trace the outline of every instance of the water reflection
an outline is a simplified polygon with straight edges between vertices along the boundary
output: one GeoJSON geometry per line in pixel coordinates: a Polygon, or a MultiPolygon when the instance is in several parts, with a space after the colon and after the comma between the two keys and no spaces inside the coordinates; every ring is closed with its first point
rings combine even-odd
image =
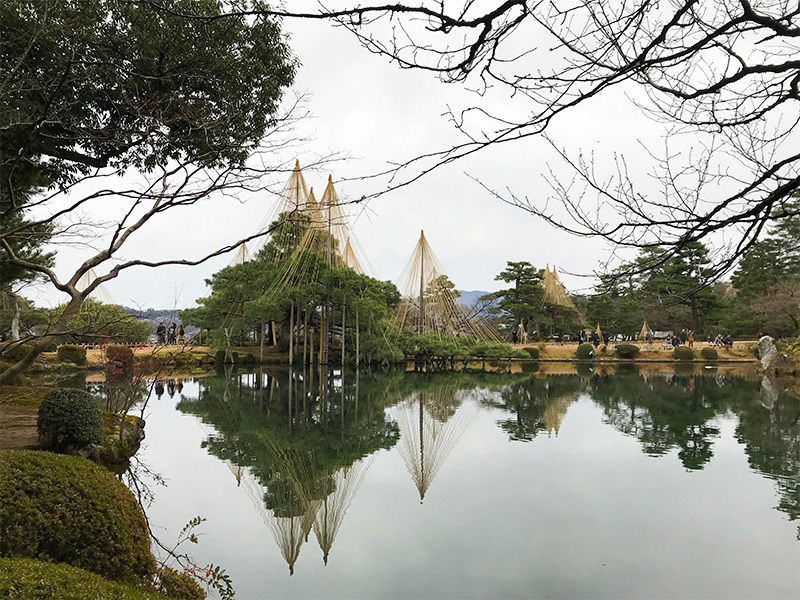
{"type": "Polygon", "coordinates": [[[301,550],[313,529],[326,563],[332,545],[350,502],[369,465],[368,457],[377,450],[394,447],[400,435],[397,423],[386,417],[385,408],[398,400],[396,383],[391,377],[344,377],[340,371],[318,370],[261,372],[203,379],[198,398],[181,400],[177,406],[179,410],[197,415],[217,431],[202,443],[209,452],[233,466],[238,485],[243,486],[272,532],[291,573],[301,550]]]}
{"type": "Polygon", "coordinates": [[[247,494],[272,533],[291,574],[313,531],[325,565],[348,511],[378,451],[397,447],[422,502],[441,468],[482,408],[495,411],[496,423],[511,443],[534,441],[538,436],[557,437],[568,432],[571,407],[588,398],[601,410],[604,424],[637,441],[645,455],[658,459],[674,453],[688,472],[702,471],[713,459],[721,435],[720,420],[736,418],[735,439],[744,446],[751,467],[776,482],[779,509],[792,521],[800,517],[800,399],[782,382],[770,382],[766,401],[761,381],[718,374],[700,375],[688,372],[671,373],[591,371],[563,375],[521,374],[505,376],[474,374],[347,374],[335,369],[261,371],[200,379],[197,398],[184,398],[176,405],[180,411],[197,416],[214,429],[203,442],[203,448],[229,465],[238,485],[247,494]]]}
{"type": "Polygon", "coordinates": [[[399,425],[400,433],[399,451],[418,491],[421,503],[440,468],[473,418],[476,410],[475,405],[464,400],[468,390],[460,387],[461,381],[445,377],[422,378],[417,383],[420,389],[412,392],[392,408],[390,413],[399,425]]]}

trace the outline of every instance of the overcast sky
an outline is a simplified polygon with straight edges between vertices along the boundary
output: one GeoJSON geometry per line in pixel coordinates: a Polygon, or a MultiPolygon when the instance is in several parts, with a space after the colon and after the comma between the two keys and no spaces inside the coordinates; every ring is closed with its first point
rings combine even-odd
{"type": "MultiPolygon", "coordinates": [[[[549,169],[564,169],[542,140],[528,140],[495,147],[437,170],[411,185],[350,208],[354,233],[369,262],[371,276],[395,282],[412,254],[421,230],[458,289],[493,291],[505,286],[494,279],[509,261],[528,261],[537,267],[556,265],[569,291],[590,292],[594,281],[590,276],[611,250],[599,241],[577,238],[559,231],[526,212],[495,199],[472,178],[495,190],[508,190],[542,205],[551,193],[542,175],[549,169]]],[[[403,70],[362,48],[349,32],[322,22],[288,21],[283,26],[291,36],[291,45],[301,64],[292,93],[308,95],[307,109],[314,115],[303,122],[298,133],[311,139],[307,144],[275,157],[275,162],[300,160],[301,166],[313,162],[315,156],[340,152],[352,157],[320,171],[303,171],[318,200],[331,173],[341,200],[356,199],[384,188],[386,180],[357,179],[386,169],[387,165],[405,160],[462,139],[442,113],[471,105],[476,97],[460,84],[442,84],[427,72],[403,70]]],[[[275,211],[275,197],[266,194],[245,199],[215,198],[152,223],[125,246],[122,258],[196,258],[218,245],[253,233],[265,217],[275,211]]],[[[644,146],[659,143],[659,129],[641,115],[621,93],[607,95],[557,119],[550,130],[557,143],[573,151],[594,152],[596,159],[611,167],[615,152],[625,152],[634,171],[644,146]]],[[[188,307],[209,291],[203,280],[230,262],[231,254],[197,267],[133,268],[104,286],[116,303],[142,307],[188,307]]],[[[56,271],[65,276],[89,255],[87,248],[59,248],[56,271]]],[[[499,93],[486,102],[507,114],[521,115],[529,108],[520,99],[499,93]]],[[[54,305],[64,298],[51,290],[28,294],[40,305],[54,305]]],[[[90,213],[113,222],[116,218],[109,202],[90,213]]],[[[271,184],[282,187],[288,173],[273,178],[271,184]]]]}

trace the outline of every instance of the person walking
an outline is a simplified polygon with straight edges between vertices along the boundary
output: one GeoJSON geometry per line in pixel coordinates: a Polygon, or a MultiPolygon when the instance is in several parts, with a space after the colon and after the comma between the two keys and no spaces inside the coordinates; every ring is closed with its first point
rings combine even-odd
{"type": "Polygon", "coordinates": [[[166,329],[163,322],[159,322],[157,327],[155,331],[157,338],[159,344],[165,344],[166,329]]]}
{"type": "Polygon", "coordinates": [[[688,346],[689,348],[693,348],[694,340],[693,330],[690,329],[687,334],[687,340],[688,346]]]}

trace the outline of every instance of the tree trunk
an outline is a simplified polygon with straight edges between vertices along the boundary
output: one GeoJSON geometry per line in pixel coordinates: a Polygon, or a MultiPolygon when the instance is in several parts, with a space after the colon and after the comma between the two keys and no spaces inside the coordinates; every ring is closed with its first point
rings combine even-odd
{"type": "Polygon", "coordinates": [[[11,316],[11,338],[14,342],[20,340],[20,317],[18,297],[13,292],[9,291],[7,294],[10,302],[11,316]]]}
{"type": "Polygon", "coordinates": [[[67,304],[64,310],[54,325],[51,331],[48,332],[48,336],[40,339],[26,355],[19,361],[0,373],[0,385],[7,383],[30,367],[37,357],[43,352],[50,348],[55,342],[55,336],[68,332],[67,324],[74,315],[77,314],[85,298],[78,292],[67,304]]]}

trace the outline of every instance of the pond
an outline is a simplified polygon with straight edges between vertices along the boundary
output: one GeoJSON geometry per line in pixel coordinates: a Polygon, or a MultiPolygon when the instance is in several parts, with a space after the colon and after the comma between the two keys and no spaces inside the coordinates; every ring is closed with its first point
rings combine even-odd
{"type": "Polygon", "coordinates": [[[197,544],[187,548],[198,564],[219,564],[230,574],[239,600],[270,598],[800,598],[800,400],[775,383],[725,375],[723,370],[706,375],[657,372],[479,375],[375,374],[281,370],[226,374],[168,383],[160,396],[152,395],[145,408],[147,438],[138,456],[137,483],[153,494],[146,511],[156,536],[167,546],[175,542],[182,527],[195,516],[205,517],[197,544]]]}

